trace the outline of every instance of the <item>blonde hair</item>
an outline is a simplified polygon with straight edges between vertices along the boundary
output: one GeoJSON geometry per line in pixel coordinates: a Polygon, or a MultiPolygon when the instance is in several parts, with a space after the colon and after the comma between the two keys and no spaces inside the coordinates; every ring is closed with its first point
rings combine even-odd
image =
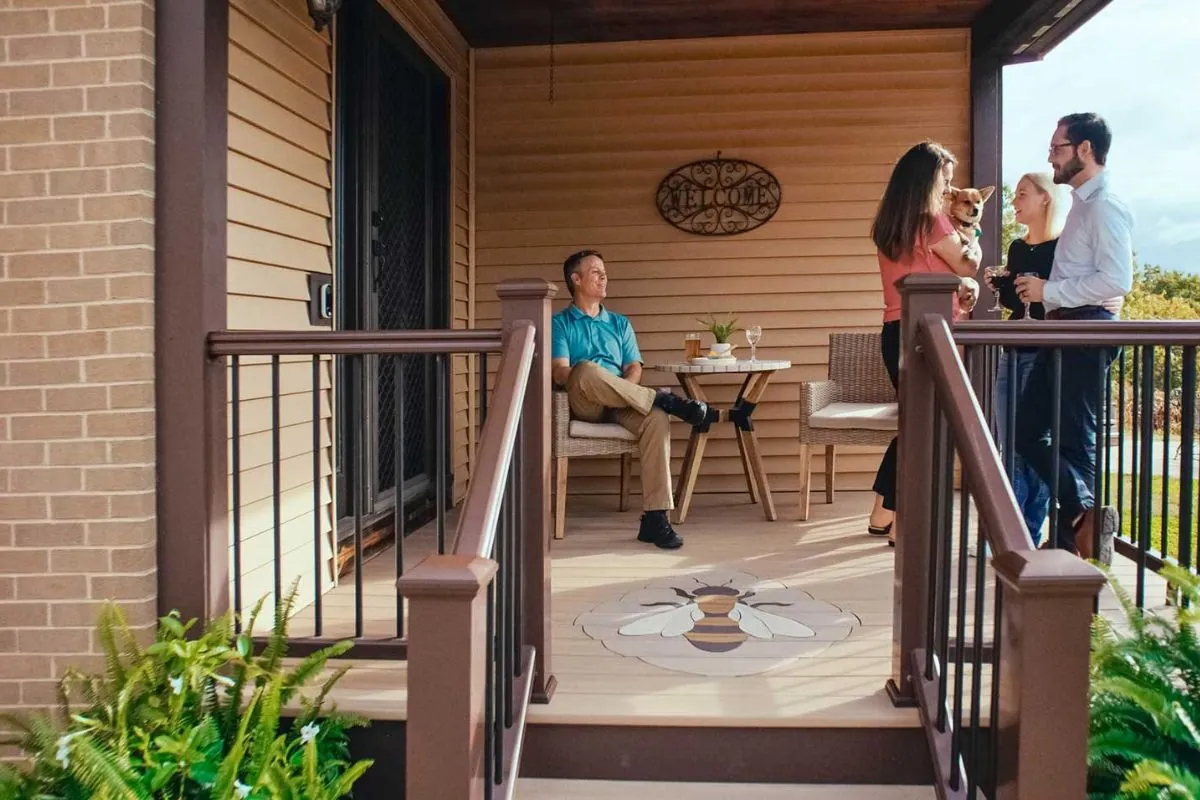
{"type": "Polygon", "coordinates": [[[1065,219],[1067,207],[1065,195],[1058,185],[1054,183],[1053,174],[1049,172],[1031,172],[1023,175],[1018,182],[1018,186],[1021,181],[1028,181],[1038,194],[1047,199],[1045,210],[1045,222],[1043,231],[1027,231],[1034,234],[1040,233],[1043,241],[1057,239],[1061,233],[1065,219]]]}

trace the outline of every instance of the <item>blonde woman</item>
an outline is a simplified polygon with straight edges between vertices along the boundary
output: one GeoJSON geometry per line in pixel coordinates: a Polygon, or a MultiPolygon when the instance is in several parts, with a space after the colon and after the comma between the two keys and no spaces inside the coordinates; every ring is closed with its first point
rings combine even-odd
{"type": "MultiPolygon", "coordinates": [[[[1013,241],[1008,250],[1006,272],[988,279],[998,294],[1001,305],[1011,311],[1011,319],[1025,319],[1027,311],[1030,319],[1044,319],[1045,311],[1041,303],[1025,304],[1018,296],[1014,284],[1017,276],[1033,274],[1044,280],[1049,278],[1067,204],[1055,183],[1051,173],[1026,173],[1017,183],[1013,203],[1016,221],[1026,228],[1026,235],[1013,241]]],[[[996,386],[995,405],[1000,448],[1007,447],[1011,400],[1018,403],[1038,350],[1031,347],[1005,347],[1000,357],[996,386]],[[1014,363],[1016,385],[1010,384],[1014,363]]],[[[1019,456],[1014,454],[1012,485],[1034,543],[1040,543],[1042,529],[1048,514],[1049,488],[1019,456]]]]}

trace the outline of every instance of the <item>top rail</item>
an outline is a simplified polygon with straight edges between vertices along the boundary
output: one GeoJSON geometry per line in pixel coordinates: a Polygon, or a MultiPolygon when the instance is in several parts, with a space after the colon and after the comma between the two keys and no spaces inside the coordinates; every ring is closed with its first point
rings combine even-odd
{"type": "Polygon", "coordinates": [[[438,330],[384,331],[220,331],[209,334],[208,347],[210,357],[298,355],[355,355],[462,354],[497,352],[503,348],[502,332],[498,329],[480,329],[458,330],[443,329],[438,330]]]}
{"type": "Polygon", "coordinates": [[[1113,347],[1151,345],[1200,346],[1200,321],[1087,321],[1053,320],[1036,321],[1024,320],[988,321],[966,321],[955,324],[953,338],[955,344],[967,346],[1010,345],[1041,347],[1113,347]]]}
{"type": "Polygon", "coordinates": [[[919,332],[940,401],[955,441],[964,473],[975,490],[973,494],[988,537],[998,557],[1013,551],[1034,549],[1010,483],[1007,479],[985,417],[956,349],[960,341],[958,335],[953,335],[944,317],[938,314],[925,314],[920,321],[919,332]]]}
{"type": "Polygon", "coordinates": [[[457,555],[488,558],[492,551],[507,478],[517,440],[518,427],[535,351],[535,326],[530,322],[522,321],[514,324],[503,352],[494,388],[492,405],[477,448],[477,462],[459,520],[453,552],[457,555]]]}

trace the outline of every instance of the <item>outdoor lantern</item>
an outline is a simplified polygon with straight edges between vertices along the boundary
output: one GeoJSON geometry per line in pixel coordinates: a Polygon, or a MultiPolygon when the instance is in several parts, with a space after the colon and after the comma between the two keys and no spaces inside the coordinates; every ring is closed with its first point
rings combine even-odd
{"type": "Polygon", "coordinates": [[[315,30],[320,31],[330,23],[342,4],[342,0],[307,0],[309,13],[313,20],[315,30]]]}

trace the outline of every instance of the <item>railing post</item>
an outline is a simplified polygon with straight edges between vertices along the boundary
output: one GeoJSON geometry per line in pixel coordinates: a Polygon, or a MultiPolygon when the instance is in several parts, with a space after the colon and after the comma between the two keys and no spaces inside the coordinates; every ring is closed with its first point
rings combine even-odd
{"type": "Polygon", "coordinates": [[[454,555],[431,555],[397,581],[398,590],[409,600],[409,616],[407,672],[409,686],[420,688],[408,694],[406,722],[406,797],[412,800],[478,800],[484,796],[486,653],[487,588],[497,570],[497,563],[488,559],[454,555]]]}
{"type": "Polygon", "coordinates": [[[902,308],[899,401],[898,479],[897,496],[892,672],[886,688],[894,706],[915,706],[917,701],[912,674],[912,653],[924,645],[928,610],[930,545],[932,517],[935,406],[932,377],[925,359],[916,347],[918,321],[926,314],[940,314],[948,320],[952,319],[952,297],[959,284],[957,277],[934,274],[913,274],[901,280],[902,308]]]}
{"type": "Polygon", "coordinates": [[[991,720],[992,735],[997,736],[997,800],[1034,800],[1038,798],[1081,798],[1086,796],[1089,719],[1089,684],[1090,628],[1095,600],[1106,579],[1098,570],[1064,550],[1013,551],[993,559],[993,567],[1001,584],[1003,613],[997,644],[1000,648],[1000,680],[999,720],[991,720]]]}
{"type": "Polygon", "coordinates": [[[550,620],[551,582],[550,566],[551,436],[551,335],[550,328],[551,300],[557,295],[557,287],[543,279],[507,279],[496,288],[502,307],[502,326],[506,330],[519,320],[531,321],[535,328],[535,351],[522,411],[524,440],[518,444],[522,449],[522,488],[524,496],[523,562],[522,567],[524,589],[522,614],[525,644],[535,648],[535,665],[532,690],[532,702],[548,703],[557,683],[552,673],[550,620]]]}

